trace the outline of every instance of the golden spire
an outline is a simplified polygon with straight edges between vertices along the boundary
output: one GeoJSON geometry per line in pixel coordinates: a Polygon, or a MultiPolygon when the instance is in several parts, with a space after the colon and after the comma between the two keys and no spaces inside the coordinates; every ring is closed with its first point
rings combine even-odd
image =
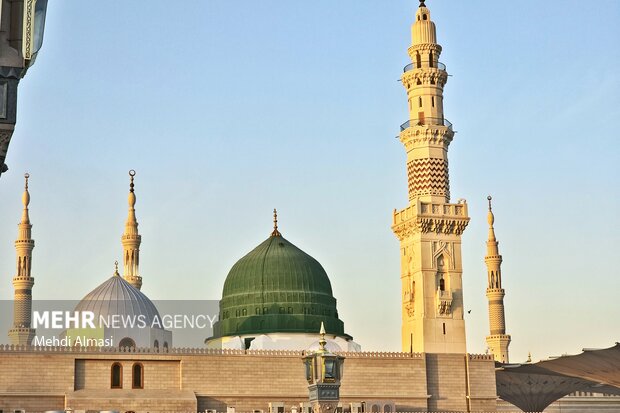
{"type": "Polygon", "coordinates": [[[273,220],[274,228],[271,234],[272,237],[277,237],[281,236],[281,234],[278,229],[278,222],[277,215],[277,211],[274,207],[273,214],[273,220]]]}
{"type": "Polygon", "coordinates": [[[323,353],[327,352],[326,346],[327,342],[325,338],[326,331],[325,330],[324,324],[325,323],[321,322],[320,335],[321,339],[320,337],[319,343],[320,347],[319,352],[323,353]]]}
{"type": "Polygon", "coordinates": [[[114,263],[115,267],[115,271],[113,275],[116,276],[120,276],[119,272],[118,271],[118,261],[115,261],[114,263]]]}

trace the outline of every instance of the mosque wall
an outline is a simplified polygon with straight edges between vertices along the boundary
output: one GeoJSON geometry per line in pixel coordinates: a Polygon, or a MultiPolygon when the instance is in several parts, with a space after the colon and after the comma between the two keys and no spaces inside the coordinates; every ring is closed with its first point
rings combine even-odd
{"type": "MultiPolygon", "coordinates": [[[[32,411],[61,410],[68,406],[75,410],[172,411],[204,411],[208,409],[222,411],[234,406],[238,412],[268,409],[269,402],[283,402],[287,409],[302,402],[307,402],[308,394],[300,351],[255,351],[191,349],[172,349],[170,353],[124,352],[73,350],[40,351],[7,349],[0,346],[0,362],[3,372],[0,376],[0,410],[7,412],[17,408],[32,411]],[[132,365],[139,363],[144,367],[144,389],[132,389],[132,365]],[[111,389],[111,367],[113,363],[122,364],[123,389],[111,389]]],[[[429,409],[466,410],[467,372],[469,367],[471,397],[476,408],[495,409],[494,363],[491,356],[470,356],[466,365],[466,355],[401,353],[345,353],[345,371],[341,388],[342,405],[379,400],[395,404],[397,411],[419,411],[429,409]]]]}

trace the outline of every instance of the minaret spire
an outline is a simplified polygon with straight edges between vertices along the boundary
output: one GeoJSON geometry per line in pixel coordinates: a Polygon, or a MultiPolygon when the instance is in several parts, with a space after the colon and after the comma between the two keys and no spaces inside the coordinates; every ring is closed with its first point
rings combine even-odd
{"type": "Polygon", "coordinates": [[[488,272],[488,284],[486,293],[489,303],[489,312],[490,334],[486,339],[488,346],[493,354],[496,361],[507,363],[509,362],[509,356],[508,349],[511,339],[510,335],[506,335],[504,305],[503,300],[505,295],[505,291],[502,287],[502,276],[501,269],[502,257],[499,253],[498,242],[495,235],[494,226],[495,218],[492,209],[492,197],[488,196],[489,205],[487,218],[489,227],[489,232],[487,244],[487,253],[485,260],[488,272]]]}
{"type": "Polygon", "coordinates": [[[141,237],[138,231],[138,224],[135,212],[136,196],[134,190],[134,178],[137,173],[133,170],[129,170],[130,182],[130,187],[128,199],[128,215],[124,232],[121,239],[123,248],[123,278],[132,285],[138,289],[142,287],[142,278],[139,274],[139,249],[141,242],[141,237]]]}
{"type": "Polygon", "coordinates": [[[25,173],[25,185],[22,197],[23,209],[21,221],[18,225],[18,237],[15,242],[17,262],[17,272],[13,280],[14,292],[14,317],[13,328],[10,329],[8,334],[12,344],[26,345],[30,345],[35,334],[35,330],[31,328],[32,296],[32,288],[34,284],[34,279],[31,275],[32,251],[34,248],[34,241],[31,237],[31,232],[32,226],[30,222],[29,211],[30,196],[28,186],[30,174],[25,173]]]}

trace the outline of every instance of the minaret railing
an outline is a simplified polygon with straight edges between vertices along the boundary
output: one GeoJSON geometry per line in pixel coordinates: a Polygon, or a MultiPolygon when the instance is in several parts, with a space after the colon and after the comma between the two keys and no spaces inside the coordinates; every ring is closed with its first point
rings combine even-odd
{"type": "Polygon", "coordinates": [[[419,63],[415,62],[416,63],[411,63],[405,66],[403,70],[404,74],[405,73],[413,70],[426,68],[428,67],[423,67],[423,64],[425,63],[429,64],[429,67],[434,68],[441,70],[446,71],[446,65],[440,62],[424,62],[419,63]]]}
{"type": "Polygon", "coordinates": [[[447,127],[451,131],[453,131],[453,124],[444,118],[424,117],[423,119],[419,119],[409,120],[404,123],[400,126],[400,131],[402,132],[411,127],[416,126],[443,126],[447,127]]]}

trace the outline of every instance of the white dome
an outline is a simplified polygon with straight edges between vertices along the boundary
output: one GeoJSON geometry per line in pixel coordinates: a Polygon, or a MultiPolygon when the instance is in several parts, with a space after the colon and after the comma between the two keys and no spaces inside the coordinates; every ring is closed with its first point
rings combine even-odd
{"type": "Polygon", "coordinates": [[[147,323],[151,324],[154,319],[162,320],[156,307],[146,295],[134,287],[118,275],[114,275],[85,296],[76,307],[74,311],[83,312],[93,312],[97,323],[101,317],[106,318],[115,315],[132,317],[141,315],[145,318],[147,323]]]}

